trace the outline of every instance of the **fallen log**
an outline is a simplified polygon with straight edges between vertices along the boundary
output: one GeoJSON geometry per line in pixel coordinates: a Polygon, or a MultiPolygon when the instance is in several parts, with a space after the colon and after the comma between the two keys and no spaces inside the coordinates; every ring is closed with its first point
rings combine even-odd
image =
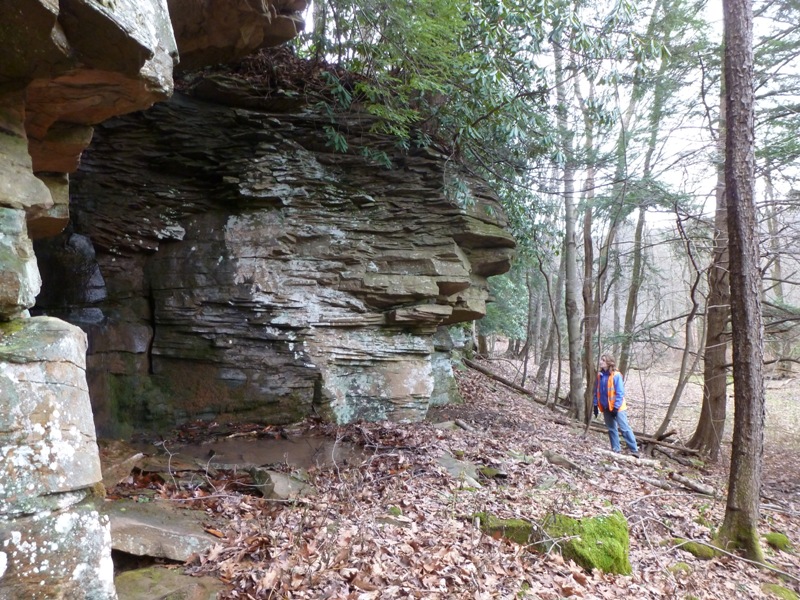
{"type": "Polygon", "coordinates": [[[669,482],[640,475],[636,474],[634,476],[639,480],[653,486],[661,489],[668,490],[673,489],[673,486],[669,482]]]}
{"type": "Polygon", "coordinates": [[[464,430],[473,433],[477,432],[476,431],[476,429],[461,419],[456,419],[454,422],[456,426],[457,426],[464,430]]]}
{"type": "Polygon", "coordinates": [[[620,461],[631,464],[639,464],[651,466],[659,466],[660,463],[657,460],[644,458],[637,458],[631,455],[627,455],[607,450],[602,449],[598,452],[616,461],[620,461]]]}
{"type": "Polygon", "coordinates": [[[464,357],[463,363],[467,366],[487,376],[512,389],[529,397],[539,404],[545,405],[546,402],[536,397],[534,393],[519,385],[493,372],[479,364],[464,357]]]}
{"type": "Polygon", "coordinates": [[[548,450],[544,450],[543,454],[548,461],[552,464],[558,466],[576,471],[585,475],[586,471],[581,465],[564,456],[548,450]]]}
{"type": "Polygon", "coordinates": [[[682,476],[673,472],[669,474],[670,478],[688,488],[699,493],[713,497],[717,495],[716,491],[713,487],[702,484],[682,476]]]}
{"type": "MultiPolygon", "coordinates": [[[[665,442],[639,432],[633,431],[637,441],[640,441],[668,448],[685,453],[695,455],[699,454],[699,450],[665,442]]],[[[568,425],[580,425],[575,421],[560,417],[556,417],[551,420],[559,424],[568,425]]],[[[586,430],[590,429],[600,432],[608,432],[605,426],[590,422],[586,430]]]]}
{"type": "Polygon", "coordinates": [[[657,451],[665,456],[671,460],[688,467],[693,467],[695,466],[690,460],[676,455],[668,452],[660,448],[656,447],[653,451],[657,451]]]}

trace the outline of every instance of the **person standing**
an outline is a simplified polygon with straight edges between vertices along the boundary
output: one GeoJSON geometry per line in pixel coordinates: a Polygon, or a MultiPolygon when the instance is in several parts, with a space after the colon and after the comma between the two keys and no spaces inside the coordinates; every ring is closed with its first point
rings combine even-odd
{"type": "Polygon", "coordinates": [[[599,360],[599,370],[595,384],[593,398],[593,411],[595,418],[602,411],[612,449],[616,453],[621,452],[618,429],[621,431],[627,447],[632,455],[639,459],[639,452],[635,437],[627,419],[624,383],[621,373],[616,370],[616,363],[613,357],[608,354],[602,354],[599,360]]]}

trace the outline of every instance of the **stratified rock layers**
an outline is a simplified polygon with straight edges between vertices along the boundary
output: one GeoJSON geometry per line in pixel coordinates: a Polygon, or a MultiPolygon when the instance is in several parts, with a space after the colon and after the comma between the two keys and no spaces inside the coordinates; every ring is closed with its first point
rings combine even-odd
{"type": "Polygon", "coordinates": [[[224,417],[282,423],[314,413],[342,422],[364,419],[417,420],[425,416],[434,387],[432,357],[437,326],[475,319],[484,313],[488,276],[507,270],[514,246],[495,198],[480,182],[461,173],[443,156],[430,150],[394,155],[391,141],[368,134],[372,120],[356,114],[335,124],[356,145],[382,149],[395,160],[393,169],[382,168],[359,155],[335,153],[326,146],[325,130],[332,124],[324,115],[306,110],[278,113],[217,103],[178,94],[171,101],[99,127],[72,185],[73,232],[36,250],[50,265],[72,263],[85,235],[93,244],[77,271],[105,283],[105,289],[49,285],[45,269],[41,308],[81,324],[90,335],[89,376],[98,429],[109,433],[126,421],[133,427],[194,417],[224,417]],[[63,248],[73,248],[67,260],[63,248]]]}

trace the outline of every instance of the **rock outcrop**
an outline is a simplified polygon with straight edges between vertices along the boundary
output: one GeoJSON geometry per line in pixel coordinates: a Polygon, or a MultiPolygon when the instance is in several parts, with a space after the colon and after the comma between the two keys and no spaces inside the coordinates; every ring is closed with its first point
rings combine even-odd
{"type": "Polygon", "coordinates": [[[452,370],[434,358],[436,328],[483,316],[488,293],[485,277],[507,270],[514,246],[496,199],[480,181],[460,171],[446,156],[429,149],[398,154],[390,141],[370,134],[371,118],[354,113],[335,124],[358,144],[385,151],[395,163],[387,170],[357,153],[336,153],[327,146],[324,132],[331,118],[299,105],[279,112],[246,82],[227,77],[205,77],[198,87],[144,112],[113,120],[99,127],[73,184],[73,226],[61,237],[36,245],[43,262],[45,286],[36,308],[79,324],[90,334],[89,377],[98,429],[107,434],[199,417],[285,423],[313,413],[342,422],[364,419],[420,420],[430,404],[452,395],[452,370]],[[434,369],[445,377],[434,394],[434,369]]]}
{"type": "Polygon", "coordinates": [[[199,39],[213,38],[218,56],[234,55],[286,37],[305,5],[303,1],[224,2],[230,19],[247,19],[252,26],[244,40],[230,26],[217,28],[213,22],[197,25],[197,14],[207,14],[215,2],[176,2],[174,7],[163,0],[4,0],[0,5],[0,42],[4,54],[0,66],[0,390],[0,470],[0,598],[88,598],[99,600],[115,598],[108,520],[95,510],[93,499],[99,491],[100,471],[85,370],[86,333],[53,317],[28,317],[40,288],[40,277],[30,241],[58,234],[68,222],[69,174],[76,171],[81,153],[91,140],[93,126],[109,117],[145,108],[172,95],[173,69],[181,43],[188,47],[199,39]],[[176,40],[171,19],[180,24],[181,37],[176,40]]]}

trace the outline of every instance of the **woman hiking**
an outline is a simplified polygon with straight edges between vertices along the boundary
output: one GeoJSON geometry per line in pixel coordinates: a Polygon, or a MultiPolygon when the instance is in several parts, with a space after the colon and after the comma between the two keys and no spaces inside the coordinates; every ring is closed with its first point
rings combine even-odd
{"type": "Polygon", "coordinates": [[[621,373],[616,370],[616,362],[610,354],[602,354],[599,360],[599,370],[595,384],[593,398],[593,412],[595,417],[602,411],[612,450],[620,454],[621,450],[618,427],[622,434],[629,452],[635,457],[639,459],[639,452],[635,437],[628,422],[626,409],[624,383],[621,373]]]}

